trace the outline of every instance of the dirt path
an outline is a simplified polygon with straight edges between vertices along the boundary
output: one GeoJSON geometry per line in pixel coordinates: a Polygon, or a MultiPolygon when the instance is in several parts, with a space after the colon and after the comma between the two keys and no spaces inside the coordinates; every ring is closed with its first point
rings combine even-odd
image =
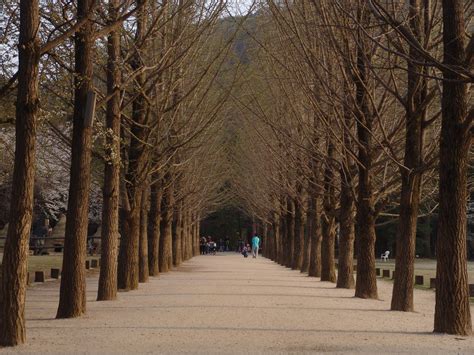
{"type": "Polygon", "coordinates": [[[434,292],[416,290],[417,313],[389,312],[391,283],[379,281],[380,301],[354,299],[352,290],[336,290],[333,284],[320,282],[279,266],[265,259],[244,259],[238,254],[196,257],[177,270],[152,280],[137,291],[120,294],[117,302],[95,302],[97,277],[88,278],[88,314],[84,318],[69,320],[54,320],[58,297],[58,283],[51,283],[31,288],[28,293],[27,310],[28,344],[14,351],[67,353],[71,352],[104,353],[130,352],[195,353],[335,352],[388,353],[412,352],[423,353],[474,353],[474,337],[464,338],[432,334],[434,299],[434,292]]]}

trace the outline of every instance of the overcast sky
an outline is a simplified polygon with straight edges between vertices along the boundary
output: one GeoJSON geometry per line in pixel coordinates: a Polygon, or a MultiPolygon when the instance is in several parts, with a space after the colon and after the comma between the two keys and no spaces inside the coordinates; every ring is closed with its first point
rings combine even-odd
{"type": "Polygon", "coordinates": [[[244,14],[246,13],[254,1],[252,0],[228,0],[229,10],[233,15],[244,14]]]}

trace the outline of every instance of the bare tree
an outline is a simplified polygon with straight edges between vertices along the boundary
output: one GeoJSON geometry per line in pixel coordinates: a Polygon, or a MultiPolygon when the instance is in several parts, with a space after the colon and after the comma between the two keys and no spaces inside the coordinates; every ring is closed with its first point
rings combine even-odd
{"type": "Polygon", "coordinates": [[[32,220],[33,204],[33,195],[35,175],[35,152],[36,130],[39,107],[39,89],[38,91],[40,48],[38,33],[39,25],[39,2],[35,0],[29,1],[21,0],[20,5],[19,63],[16,111],[16,138],[15,161],[13,176],[14,185],[12,193],[10,212],[10,220],[4,252],[1,272],[0,309],[0,346],[14,346],[26,342],[25,315],[25,305],[27,274],[28,243],[32,220]]]}

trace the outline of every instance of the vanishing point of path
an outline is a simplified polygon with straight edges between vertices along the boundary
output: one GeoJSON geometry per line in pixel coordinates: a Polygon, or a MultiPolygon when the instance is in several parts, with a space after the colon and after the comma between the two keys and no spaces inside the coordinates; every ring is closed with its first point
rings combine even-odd
{"type": "Polygon", "coordinates": [[[474,353],[474,337],[467,338],[432,334],[434,292],[415,290],[416,313],[388,312],[391,292],[391,283],[379,280],[380,300],[361,300],[353,297],[353,290],[336,290],[333,284],[320,282],[295,271],[284,268],[266,259],[246,259],[235,253],[214,256],[199,256],[187,262],[176,270],[140,286],[139,290],[120,294],[117,302],[95,302],[97,275],[88,278],[88,314],[80,319],[55,320],[59,283],[53,282],[29,288],[27,300],[27,318],[28,344],[14,349],[2,349],[0,353],[8,351],[70,353],[254,353],[344,353],[387,353],[414,352],[423,354],[442,353],[474,353]]]}

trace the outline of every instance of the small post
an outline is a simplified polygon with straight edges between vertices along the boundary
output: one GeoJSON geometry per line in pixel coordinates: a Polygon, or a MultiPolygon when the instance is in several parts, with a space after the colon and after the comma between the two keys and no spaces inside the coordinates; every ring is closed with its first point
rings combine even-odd
{"type": "Polygon", "coordinates": [[[60,269],[56,268],[51,268],[51,278],[54,279],[59,279],[60,273],[60,269]]]}
{"type": "Polygon", "coordinates": [[[45,278],[44,271],[35,271],[35,280],[33,281],[38,282],[45,282],[45,278]]]}
{"type": "Polygon", "coordinates": [[[469,284],[469,295],[470,297],[474,297],[474,284],[469,284]]]}

